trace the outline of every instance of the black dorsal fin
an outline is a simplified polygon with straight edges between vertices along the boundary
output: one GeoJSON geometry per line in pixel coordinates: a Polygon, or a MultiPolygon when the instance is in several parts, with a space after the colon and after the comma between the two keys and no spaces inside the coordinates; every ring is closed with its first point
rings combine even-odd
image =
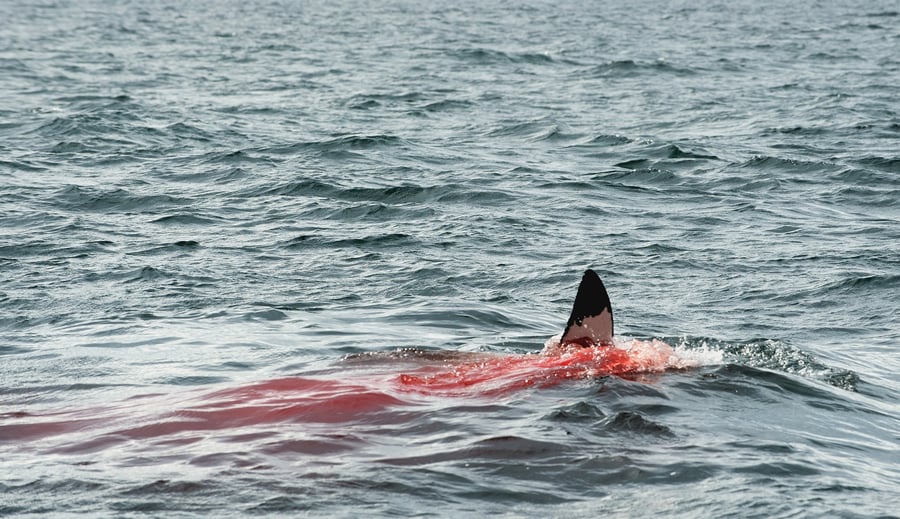
{"type": "Polygon", "coordinates": [[[608,294],[599,276],[593,270],[587,269],[584,274],[580,283],[569,320],[560,340],[560,344],[578,344],[584,346],[611,345],[613,341],[613,314],[608,294]]]}

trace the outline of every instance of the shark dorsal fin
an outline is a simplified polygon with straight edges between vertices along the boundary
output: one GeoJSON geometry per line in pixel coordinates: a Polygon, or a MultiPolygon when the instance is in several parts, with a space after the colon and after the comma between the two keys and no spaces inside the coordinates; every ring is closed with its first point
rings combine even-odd
{"type": "Polygon", "coordinates": [[[578,289],[570,318],[560,340],[560,344],[576,344],[584,346],[609,345],[613,344],[613,319],[612,310],[608,294],[599,276],[593,270],[587,269],[584,274],[578,289]]]}

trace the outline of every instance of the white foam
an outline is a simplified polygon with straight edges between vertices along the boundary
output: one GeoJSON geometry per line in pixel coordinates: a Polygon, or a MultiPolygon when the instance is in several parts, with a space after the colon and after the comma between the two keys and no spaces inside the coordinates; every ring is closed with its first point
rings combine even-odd
{"type": "Polygon", "coordinates": [[[723,363],[723,352],[706,347],[698,348],[688,348],[683,345],[674,347],[663,341],[656,339],[648,341],[625,337],[615,337],[615,346],[626,350],[633,358],[649,371],[669,369],[686,369],[723,363]]]}
{"type": "Polygon", "coordinates": [[[713,349],[707,346],[697,348],[689,349],[682,346],[676,346],[673,350],[676,355],[685,363],[683,367],[697,367],[704,366],[719,365],[724,363],[724,355],[722,351],[713,349]]]}
{"type": "MultiPolygon", "coordinates": [[[[639,372],[658,372],[670,369],[687,369],[719,364],[723,364],[723,352],[706,346],[695,348],[689,348],[682,344],[674,347],[663,341],[656,339],[645,341],[629,337],[615,336],[614,341],[614,347],[627,351],[631,359],[639,365],[639,372]]],[[[561,353],[560,344],[560,334],[546,340],[542,354],[549,355],[561,353]]]]}

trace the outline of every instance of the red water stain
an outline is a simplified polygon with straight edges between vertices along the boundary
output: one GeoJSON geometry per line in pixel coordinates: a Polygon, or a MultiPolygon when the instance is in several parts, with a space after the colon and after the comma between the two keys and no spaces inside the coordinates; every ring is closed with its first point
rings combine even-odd
{"type": "Polygon", "coordinates": [[[298,377],[289,377],[266,381],[237,388],[218,391],[204,395],[193,402],[150,423],[121,430],[116,434],[132,438],[148,438],[190,431],[220,430],[287,422],[332,424],[357,421],[370,413],[405,404],[403,400],[367,385],[333,380],[298,377]]]}
{"type": "Polygon", "coordinates": [[[641,363],[635,361],[626,350],[613,347],[600,347],[588,348],[576,347],[566,349],[557,354],[532,354],[497,356],[472,362],[436,367],[399,375],[398,381],[401,386],[422,393],[430,393],[446,395],[479,394],[495,395],[529,387],[550,387],[567,380],[592,378],[610,375],[624,375],[642,368],[641,363]]]}
{"type": "Polygon", "coordinates": [[[17,416],[13,417],[5,416],[11,423],[0,423],[0,443],[24,441],[73,432],[101,422],[98,418],[88,419],[58,419],[50,418],[56,415],[31,415],[23,412],[23,416],[17,416]]]}
{"type": "Polygon", "coordinates": [[[282,423],[329,424],[367,422],[378,416],[381,422],[403,420],[402,414],[388,412],[396,408],[413,406],[420,396],[495,397],[531,387],[550,387],[568,380],[665,370],[669,346],[651,348],[655,343],[643,343],[644,349],[627,350],[610,346],[586,348],[580,347],[557,348],[550,353],[501,355],[479,353],[439,358],[423,356],[419,364],[406,373],[391,372],[392,362],[380,364],[382,370],[351,368],[333,378],[286,377],[195,395],[157,395],[115,403],[104,409],[84,409],[36,415],[21,411],[0,415],[0,443],[20,442],[73,433],[81,435],[79,441],[59,448],[66,452],[91,451],[128,440],[168,437],[184,433],[229,430],[282,423]]]}

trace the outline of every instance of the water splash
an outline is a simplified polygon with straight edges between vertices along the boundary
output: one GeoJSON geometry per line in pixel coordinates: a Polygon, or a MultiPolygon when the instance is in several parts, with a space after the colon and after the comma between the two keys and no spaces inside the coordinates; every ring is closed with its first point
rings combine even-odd
{"type": "Polygon", "coordinates": [[[688,356],[693,355],[719,354],[720,362],[727,362],[749,367],[767,369],[781,372],[819,381],[841,389],[855,392],[860,379],[855,371],[831,367],[816,359],[814,355],[780,340],[760,338],[744,342],[731,342],[708,338],[681,337],[674,348],[688,356]]]}

